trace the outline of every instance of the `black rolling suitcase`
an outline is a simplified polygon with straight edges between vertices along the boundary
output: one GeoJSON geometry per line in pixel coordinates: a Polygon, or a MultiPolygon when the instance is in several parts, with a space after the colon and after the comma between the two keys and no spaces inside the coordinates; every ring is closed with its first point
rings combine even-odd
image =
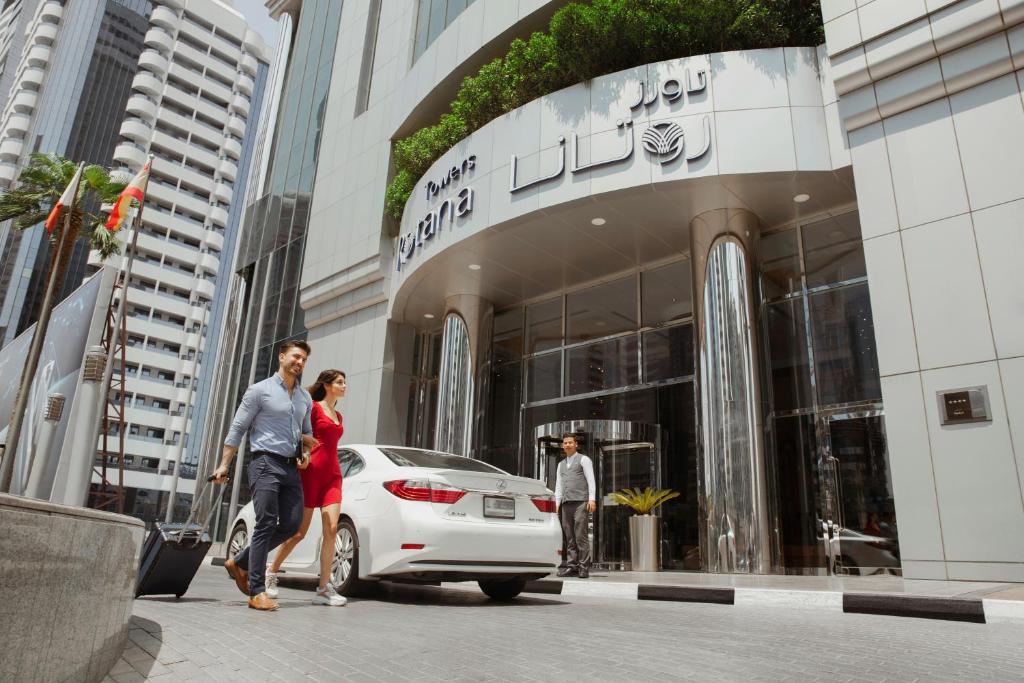
{"type": "MultiPolygon", "coordinates": [[[[185,593],[211,547],[212,541],[206,529],[214,511],[218,506],[225,487],[222,487],[205,522],[201,525],[195,523],[191,513],[185,523],[157,523],[145,540],[142,548],[135,597],[146,595],[174,595],[179,598],[185,593]]],[[[200,497],[206,492],[204,484],[200,497]]]]}

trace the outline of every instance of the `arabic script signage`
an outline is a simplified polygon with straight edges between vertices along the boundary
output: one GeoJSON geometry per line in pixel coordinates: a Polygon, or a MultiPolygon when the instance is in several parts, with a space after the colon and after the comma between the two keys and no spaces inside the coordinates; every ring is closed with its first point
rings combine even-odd
{"type": "MultiPolygon", "coordinates": [[[[710,118],[706,115],[701,118],[701,137],[699,142],[686,152],[686,133],[676,122],[668,121],[653,124],[647,128],[641,138],[642,147],[663,165],[672,162],[685,152],[687,162],[699,159],[709,151],[711,142],[710,118]]],[[[638,96],[630,106],[630,112],[651,106],[661,95],[669,104],[680,99],[685,91],[689,95],[700,93],[707,88],[707,73],[703,69],[696,71],[696,78],[692,79],[688,68],[684,73],[685,88],[678,79],[672,78],[666,80],[658,86],[649,88],[641,81],[638,86],[638,96]]],[[[616,122],[617,128],[625,130],[623,151],[616,155],[587,163],[579,163],[578,136],[574,130],[570,135],[569,167],[572,174],[599,167],[621,163],[632,157],[635,145],[632,117],[627,117],[616,122]]],[[[559,149],[554,171],[525,182],[518,178],[518,158],[516,154],[511,154],[509,192],[515,193],[530,187],[556,179],[565,172],[565,135],[560,135],[557,140],[559,149]]]]}

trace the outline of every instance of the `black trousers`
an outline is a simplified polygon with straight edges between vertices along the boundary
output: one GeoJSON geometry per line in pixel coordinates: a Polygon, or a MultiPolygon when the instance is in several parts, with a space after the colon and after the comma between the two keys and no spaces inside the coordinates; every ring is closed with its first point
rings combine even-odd
{"type": "Polygon", "coordinates": [[[565,552],[564,560],[565,566],[578,570],[583,569],[589,569],[591,562],[591,551],[588,532],[589,514],[587,510],[587,501],[563,501],[559,509],[559,515],[563,538],[563,544],[565,552]]]}
{"type": "Polygon", "coordinates": [[[250,596],[255,596],[265,591],[265,574],[269,551],[276,547],[295,534],[301,526],[303,510],[303,494],[301,480],[294,459],[270,454],[261,454],[252,459],[249,466],[249,480],[255,514],[255,524],[249,545],[235,556],[235,561],[240,568],[248,570],[250,596]]]}

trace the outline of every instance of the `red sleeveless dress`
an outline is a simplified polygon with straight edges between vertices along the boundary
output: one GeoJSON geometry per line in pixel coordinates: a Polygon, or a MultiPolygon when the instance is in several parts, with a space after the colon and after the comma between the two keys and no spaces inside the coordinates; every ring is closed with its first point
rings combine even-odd
{"type": "Polygon", "coordinates": [[[311,453],[310,465],[305,469],[300,471],[304,497],[304,508],[319,508],[341,502],[342,492],[342,477],[337,455],[338,443],[344,431],[341,414],[338,412],[338,423],[334,422],[317,401],[314,401],[311,416],[313,435],[320,443],[311,453]]]}

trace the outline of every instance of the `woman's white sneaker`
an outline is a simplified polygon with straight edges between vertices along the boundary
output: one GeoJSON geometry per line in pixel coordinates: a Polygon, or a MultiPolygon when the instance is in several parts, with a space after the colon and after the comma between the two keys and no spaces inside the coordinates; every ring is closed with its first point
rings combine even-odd
{"type": "Polygon", "coordinates": [[[268,596],[269,597],[276,600],[279,595],[278,582],[278,578],[277,574],[268,571],[266,574],[265,586],[265,590],[268,596]]]}
{"type": "Polygon", "coordinates": [[[312,600],[313,604],[329,606],[343,606],[347,603],[347,599],[337,593],[332,585],[328,584],[324,589],[318,589],[315,596],[312,600]]]}

